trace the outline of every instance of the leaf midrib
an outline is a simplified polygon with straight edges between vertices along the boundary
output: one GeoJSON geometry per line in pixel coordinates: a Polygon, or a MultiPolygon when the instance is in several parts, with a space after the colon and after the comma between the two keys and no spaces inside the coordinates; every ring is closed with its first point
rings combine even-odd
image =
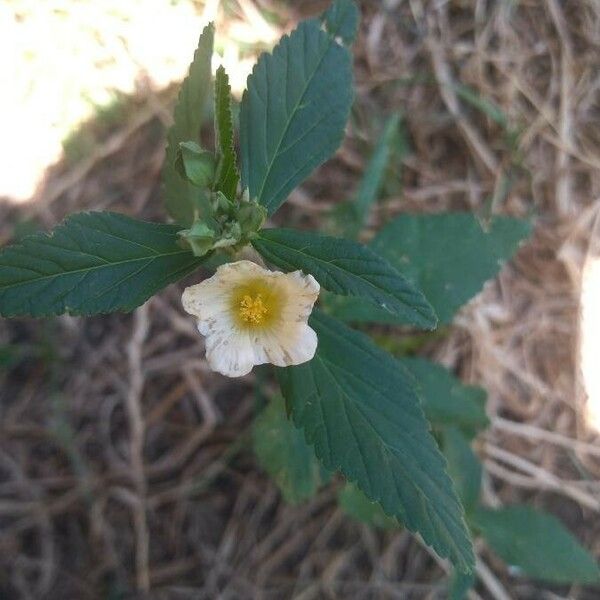
{"type": "MultiPolygon", "coordinates": [[[[257,196],[258,201],[262,203],[262,195],[268,179],[273,168],[277,156],[293,119],[307,92],[309,87],[312,82],[324,59],[331,46],[332,43],[336,43],[328,34],[324,34],[327,38],[327,43],[324,51],[320,57],[297,102],[289,116],[275,150],[268,165],[260,190],[257,196]]],[[[319,34],[323,33],[319,28],[319,34]]],[[[288,69],[288,65],[286,61],[286,69],[288,69]]]]}
{"type": "Polygon", "coordinates": [[[102,269],[107,269],[113,267],[117,267],[126,264],[133,264],[142,261],[152,261],[161,258],[166,258],[172,256],[191,254],[186,250],[179,250],[181,251],[166,253],[158,253],[151,256],[138,257],[121,261],[104,264],[86,268],[82,268],[70,271],[65,271],[26,280],[16,283],[5,285],[0,285],[0,291],[4,291],[26,285],[39,282],[46,280],[75,275],[81,273],[88,273],[102,269]]]}
{"type": "MultiPolygon", "coordinates": [[[[364,414],[360,407],[355,401],[351,400],[346,392],[340,385],[334,373],[327,364],[339,369],[339,366],[325,359],[321,354],[317,356],[322,366],[334,383],[338,391],[345,400],[341,400],[348,425],[354,436],[354,430],[349,421],[347,410],[349,403],[359,414],[361,419],[372,432],[373,437],[378,444],[398,462],[400,458],[398,449],[391,446],[384,440],[371,421],[364,414]]],[[[439,531],[439,526],[435,528],[437,532],[445,537],[454,551],[456,557],[460,557],[464,564],[468,564],[468,558],[456,543],[453,536],[444,519],[440,519],[440,511],[430,503],[426,492],[418,483],[411,479],[412,485],[421,498],[425,500],[426,505],[434,512],[439,522],[443,525],[443,529],[439,531]]],[[[365,473],[370,481],[370,473],[365,464],[360,445],[357,441],[356,446],[361,456],[365,473]]],[[[438,482],[423,471],[435,488],[439,489],[438,482]]],[[[401,519],[408,517],[408,512],[400,512],[392,515],[401,519]]],[[[451,512],[448,516],[460,530],[460,523],[456,523],[451,512]]],[[[438,551],[443,554],[443,549],[435,543],[431,542],[438,551]]],[[[395,480],[394,485],[396,493],[400,496],[395,480]]],[[[419,530],[413,525],[414,532],[419,530]]],[[[341,469],[341,463],[335,467],[341,469]]],[[[322,428],[328,433],[327,427],[322,428]]],[[[379,496],[376,501],[382,501],[379,496]]],[[[373,489],[372,483],[370,482],[371,488],[373,489]]]]}
{"type": "MultiPolygon", "coordinates": [[[[259,240],[263,240],[284,248],[291,252],[295,252],[324,265],[330,265],[332,269],[336,270],[347,276],[351,276],[362,281],[380,293],[395,299],[395,301],[401,303],[404,307],[417,313],[423,318],[427,319],[427,314],[423,311],[410,306],[395,296],[384,288],[379,287],[371,281],[361,276],[354,274],[338,266],[331,261],[325,260],[298,249],[292,248],[286,245],[276,241],[271,238],[266,238],[259,235],[259,240]]],[[[387,309],[380,305],[378,305],[385,310],[387,309]]],[[[403,276],[399,273],[398,274],[401,278],[403,276]]],[[[348,256],[344,258],[348,261],[348,256]]],[[[410,286],[406,288],[410,291],[410,286]]],[[[392,312],[388,310],[386,312],[392,312]]]]}
{"type": "MultiPolygon", "coordinates": [[[[469,564],[469,552],[465,553],[456,541],[452,532],[454,528],[463,529],[464,521],[458,498],[444,494],[446,500],[454,504],[458,508],[459,518],[445,505],[438,507],[433,503],[429,501],[429,496],[423,485],[410,477],[411,482],[415,490],[425,502],[428,509],[435,516],[438,523],[435,527],[436,534],[445,538],[448,545],[449,552],[445,553],[442,547],[432,539],[429,541],[440,553],[449,556],[454,552],[454,557],[462,561],[466,568],[469,564]]],[[[363,383],[369,385],[378,394],[382,393],[371,384],[353,373],[340,364],[329,359],[321,353],[317,353],[316,358],[332,380],[341,396],[341,400],[345,411],[349,407],[356,411],[364,423],[371,431],[375,441],[387,453],[402,465],[401,457],[403,454],[402,450],[391,445],[382,436],[371,419],[365,413],[362,404],[356,401],[340,383],[336,371],[340,371],[348,377],[357,379],[363,383]]],[[[318,327],[326,330],[327,334],[336,338],[340,337],[339,332],[317,314],[318,327]]],[[[438,476],[433,477],[426,469],[420,469],[427,480],[434,488],[444,492],[443,484],[440,488],[440,482],[438,476]]],[[[427,444],[423,446],[419,439],[411,432],[405,431],[422,450],[429,454],[427,444]]],[[[360,345],[360,350],[371,357],[371,352],[360,345]]],[[[432,457],[435,465],[444,471],[443,467],[432,457]]],[[[419,407],[424,424],[426,422],[425,415],[419,407]]],[[[395,479],[394,484],[396,493],[400,496],[395,479]]],[[[360,452],[360,444],[355,445],[360,452]]],[[[418,529],[415,523],[415,531],[418,529]]],[[[431,442],[435,445],[432,438],[431,442]]]]}

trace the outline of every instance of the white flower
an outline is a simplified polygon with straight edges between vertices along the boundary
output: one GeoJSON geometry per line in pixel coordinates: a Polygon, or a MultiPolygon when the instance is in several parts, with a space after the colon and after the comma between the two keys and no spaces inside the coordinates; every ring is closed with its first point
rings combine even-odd
{"type": "Polygon", "coordinates": [[[181,299],[185,311],[198,318],[198,331],[206,337],[206,354],[209,365],[214,370],[230,377],[247,375],[255,365],[270,363],[280,367],[301,364],[313,358],[317,345],[317,335],[307,322],[319,293],[320,287],[314,278],[299,271],[287,274],[265,269],[250,261],[244,260],[220,266],[212,277],[196,285],[186,288],[181,299]]]}

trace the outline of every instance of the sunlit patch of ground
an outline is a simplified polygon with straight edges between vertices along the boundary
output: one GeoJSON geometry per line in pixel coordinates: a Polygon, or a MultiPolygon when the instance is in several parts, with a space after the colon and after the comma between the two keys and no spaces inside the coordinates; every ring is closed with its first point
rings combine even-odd
{"type": "Polygon", "coordinates": [[[109,109],[122,94],[127,95],[162,89],[184,76],[203,26],[211,19],[227,20],[230,27],[218,29],[215,62],[223,63],[230,74],[233,90],[239,94],[245,86],[245,79],[253,63],[253,48],[258,44],[268,47],[279,34],[249,2],[243,2],[229,15],[219,8],[219,1],[195,2],[188,0],[4,0],[0,5],[0,116],[0,195],[20,201],[30,198],[38,186],[46,168],[61,157],[63,141],[84,121],[97,112],[109,109]]]}

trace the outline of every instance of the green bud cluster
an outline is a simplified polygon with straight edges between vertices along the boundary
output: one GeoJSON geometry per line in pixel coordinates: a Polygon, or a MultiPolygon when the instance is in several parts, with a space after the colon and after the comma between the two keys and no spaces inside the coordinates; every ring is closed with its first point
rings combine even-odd
{"type": "Polygon", "coordinates": [[[217,162],[213,154],[205,150],[195,142],[182,142],[180,146],[180,150],[175,164],[179,174],[199,189],[199,195],[202,199],[201,206],[191,227],[179,232],[181,243],[190,248],[195,255],[201,257],[214,250],[223,249],[235,254],[247,245],[262,227],[267,217],[267,212],[265,208],[249,198],[247,192],[233,199],[228,198],[220,191],[213,191],[217,162]]]}
{"type": "Polygon", "coordinates": [[[202,188],[206,188],[211,187],[214,179],[216,168],[216,159],[213,153],[203,149],[200,145],[192,141],[179,143],[179,151],[175,163],[175,167],[181,176],[197,187],[202,188]]]}

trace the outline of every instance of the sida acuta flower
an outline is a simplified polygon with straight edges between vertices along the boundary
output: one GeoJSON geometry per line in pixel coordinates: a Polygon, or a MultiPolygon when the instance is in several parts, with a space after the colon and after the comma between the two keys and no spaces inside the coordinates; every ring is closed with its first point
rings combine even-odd
{"type": "Polygon", "coordinates": [[[186,288],[182,297],[183,308],[190,314],[196,317],[199,332],[206,337],[206,357],[212,369],[227,376],[236,377],[249,373],[255,365],[270,363],[280,367],[300,364],[310,360],[314,356],[317,345],[317,335],[307,322],[319,293],[320,287],[314,278],[299,271],[288,273],[268,270],[248,260],[242,260],[220,266],[212,277],[196,285],[186,288]]]}

